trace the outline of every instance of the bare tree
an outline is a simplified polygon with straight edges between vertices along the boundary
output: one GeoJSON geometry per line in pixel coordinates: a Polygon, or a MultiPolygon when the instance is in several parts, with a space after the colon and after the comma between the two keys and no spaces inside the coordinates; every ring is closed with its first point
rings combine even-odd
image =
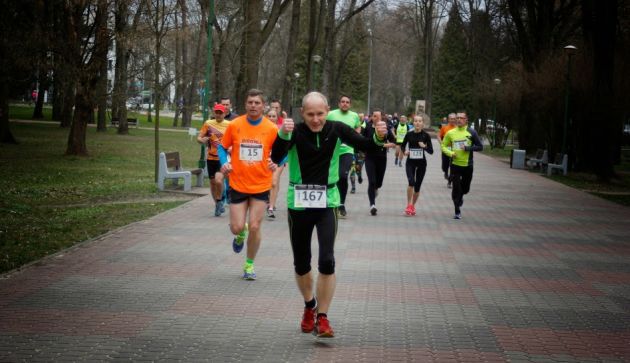
{"type": "Polygon", "coordinates": [[[141,20],[142,13],[145,3],[144,1],[135,2],[132,0],[115,0],[115,17],[114,34],[116,43],[115,52],[115,75],[114,86],[112,94],[112,117],[119,118],[118,134],[128,134],[127,111],[126,104],[129,78],[128,73],[129,61],[133,47],[130,41],[130,37],[136,30],[141,20]],[[135,10],[132,19],[131,24],[129,24],[129,9],[135,10]]]}
{"type": "MultiPolygon", "coordinates": [[[[238,70],[240,67],[240,59],[238,55],[241,47],[241,40],[239,37],[238,30],[242,24],[243,9],[236,3],[223,2],[217,5],[217,16],[214,23],[214,32],[215,37],[213,42],[214,60],[214,79],[213,88],[217,97],[230,97],[234,101],[235,89],[235,79],[234,74],[238,74],[238,70]]],[[[237,104],[233,104],[233,106],[242,106],[237,104]]]]}
{"type": "Polygon", "coordinates": [[[337,0],[328,0],[324,34],[324,43],[325,45],[322,58],[324,73],[322,89],[333,99],[337,99],[339,88],[339,77],[337,76],[338,52],[343,51],[337,44],[337,37],[339,33],[352,18],[367,8],[375,0],[365,0],[357,4],[357,0],[351,0],[343,16],[339,20],[336,18],[337,10],[337,0]]]}
{"type": "Polygon", "coordinates": [[[294,77],[295,63],[294,65],[298,38],[300,27],[301,1],[297,0],[293,0],[291,19],[291,23],[289,33],[289,40],[287,45],[286,60],[286,65],[281,99],[285,105],[290,102],[290,110],[293,111],[294,103],[294,96],[293,91],[295,88],[294,82],[296,82],[296,77],[294,77]]]}
{"type": "Polygon", "coordinates": [[[243,44],[241,56],[241,66],[237,77],[236,96],[236,106],[244,105],[244,97],[247,90],[258,86],[258,71],[260,56],[260,52],[263,45],[268,39],[276,24],[279,17],[287,7],[291,0],[273,0],[268,16],[264,25],[261,30],[260,25],[263,19],[264,8],[263,0],[243,0],[242,6],[244,13],[245,29],[243,35],[243,44]]]}
{"type": "Polygon", "coordinates": [[[103,54],[107,52],[107,42],[103,41],[104,37],[95,35],[96,29],[103,29],[102,23],[106,22],[107,13],[103,10],[107,8],[102,4],[107,0],[98,0],[98,6],[95,7],[93,3],[85,0],[73,0],[66,4],[70,16],[66,19],[69,39],[64,56],[64,61],[71,65],[77,78],[75,100],[75,108],[66,151],[66,155],[87,155],[86,136],[87,123],[93,111],[94,99],[94,90],[100,76],[99,74],[100,64],[104,58],[103,54]],[[95,41],[97,38],[100,42],[95,41]]]}
{"type": "MultiPolygon", "coordinates": [[[[107,56],[107,52],[103,52],[97,55],[103,57],[99,62],[99,78],[96,85],[96,101],[98,113],[97,114],[97,131],[104,132],[107,130],[106,123],[107,95],[107,71],[108,65],[107,56]]],[[[105,19],[98,24],[99,27],[96,31],[96,37],[95,42],[98,44],[106,43],[102,46],[109,49],[110,37],[107,26],[107,22],[109,10],[108,9],[109,5],[108,0],[99,0],[98,5],[98,12],[105,14],[104,18],[105,19]]]]}
{"type": "MultiPolygon", "coordinates": [[[[154,154],[155,160],[155,181],[157,181],[158,175],[160,146],[159,145],[160,113],[161,97],[164,86],[162,82],[161,73],[162,41],[172,26],[171,18],[175,11],[175,5],[170,3],[167,5],[166,0],[146,0],[146,13],[148,21],[150,25],[154,43],[154,53],[152,57],[153,61],[153,79],[155,98],[154,102],[155,106],[155,121],[154,125],[155,131],[154,135],[155,137],[155,150],[154,154]]],[[[165,83],[171,81],[167,80],[165,83]]]]}
{"type": "MultiPolygon", "coordinates": [[[[525,82],[537,78],[536,74],[540,73],[541,66],[547,63],[548,58],[564,47],[571,28],[574,32],[576,23],[575,14],[578,4],[577,0],[557,2],[540,0],[506,0],[506,7],[509,12],[514,34],[514,42],[519,49],[524,71],[523,78],[525,82]]],[[[551,140],[546,138],[547,133],[542,131],[550,128],[546,119],[548,115],[539,112],[530,106],[536,103],[539,90],[527,84],[521,98],[520,111],[517,116],[519,146],[524,149],[531,149],[549,144],[551,140]]]]}

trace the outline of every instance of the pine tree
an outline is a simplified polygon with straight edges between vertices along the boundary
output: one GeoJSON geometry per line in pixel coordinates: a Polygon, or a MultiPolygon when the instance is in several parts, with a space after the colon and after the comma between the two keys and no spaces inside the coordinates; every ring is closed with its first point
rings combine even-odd
{"type": "Polygon", "coordinates": [[[468,58],[469,51],[465,34],[465,29],[457,6],[457,2],[455,2],[449,12],[449,19],[440,45],[435,70],[435,78],[433,96],[433,115],[440,117],[450,112],[454,112],[458,110],[467,109],[472,105],[472,74],[471,63],[468,58]]]}

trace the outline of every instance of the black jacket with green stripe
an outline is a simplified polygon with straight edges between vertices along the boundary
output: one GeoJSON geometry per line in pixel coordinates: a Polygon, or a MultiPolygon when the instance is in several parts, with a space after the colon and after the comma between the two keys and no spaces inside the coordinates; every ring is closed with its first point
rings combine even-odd
{"type": "Polygon", "coordinates": [[[293,186],[298,184],[319,185],[327,186],[327,207],[337,207],[339,203],[339,194],[336,184],[339,179],[339,165],[340,145],[344,143],[357,149],[366,151],[379,149],[383,144],[375,135],[371,138],[363,137],[352,128],[339,121],[327,121],[320,132],[312,132],[305,123],[296,124],[293,132],[287,136],[280,130],[273,145],[271,157],[274,163],[279,163],[288,155],[287,163],[289,164],[289,187],[287,195],[287,201],[290,209],[295,209],[293,201],[294,193],[293,186]]]}

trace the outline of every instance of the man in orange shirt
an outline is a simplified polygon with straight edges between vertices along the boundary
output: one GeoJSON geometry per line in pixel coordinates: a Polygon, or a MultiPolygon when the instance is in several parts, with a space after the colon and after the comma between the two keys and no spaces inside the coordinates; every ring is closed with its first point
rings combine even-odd
{"type": "Polygon", "coordinates": [[[207,146],[207,169],[210,182],[210,186],[211,194],[215,201],[215,216],[220,216],[224,211],[223,201],[222,201],[224,177],[220,170],[218,151],[218,147],[225,132],[230,122],[224,119],[226,112],[226,108],[220,104],[216,104],[213,108],[215,119],[210,119],[204,122],[197,138],[198,142],[207,146]]]}
{"type": "MultiPolygon", "coordinates": [[[[440,145],[441,145],[443,139],[447,132],[451,130],[456,127],[456,123],[457,119],[455,113],[450,113],[448,116],[448,123],[441,127],[437,137],[440,145]]],[[[442,169],[444,173],[444,177],[447,181],[447,187],[451,189],[451,181],[449,178],[449,170],[450,166],[451,158],[446,155],[447,154],[442,153],[442,169]]]]}
{"type": "Polygon", "coordinates": [[[239,254],[247,239],[247,253],[243,277],[247,280],[255,280],[254,260],[261,243],[261,224],[269,198],[269,192],[272,186],[272,176],[277,165],[272,162],[270,156],[272,146],[277,136],[278,131],[277,126],[263,115],[265,103],[262,91],[253,88],[247,94],[245,109],[247,113],[232,120],[223,137],[219,149],[219,157],[221,164],[221,172],[225,174],[229,173],[230,223],[231,232],[235,235],[232,245],[234,251],[239,254]],[[227,150],[231,150],[231,160],[227,156],[227,150]],[[245,222],[249,211],[249,221],[245,222]]]}

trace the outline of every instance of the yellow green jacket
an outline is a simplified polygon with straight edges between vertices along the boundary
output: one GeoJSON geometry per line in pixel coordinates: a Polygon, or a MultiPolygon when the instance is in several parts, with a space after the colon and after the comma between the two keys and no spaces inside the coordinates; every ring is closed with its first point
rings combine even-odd
{"type": "Polygon", "coordinates": [[[452,158],[452,164],[455,165],[465,167],[473,165],[473,151],[479,151],[483,150],[483,146],[479,137],[475,130],[465,126],[463,127],[457,127],[447,132],[444,137],[441,144],[441,149],[444,154],[452,158]]]}

